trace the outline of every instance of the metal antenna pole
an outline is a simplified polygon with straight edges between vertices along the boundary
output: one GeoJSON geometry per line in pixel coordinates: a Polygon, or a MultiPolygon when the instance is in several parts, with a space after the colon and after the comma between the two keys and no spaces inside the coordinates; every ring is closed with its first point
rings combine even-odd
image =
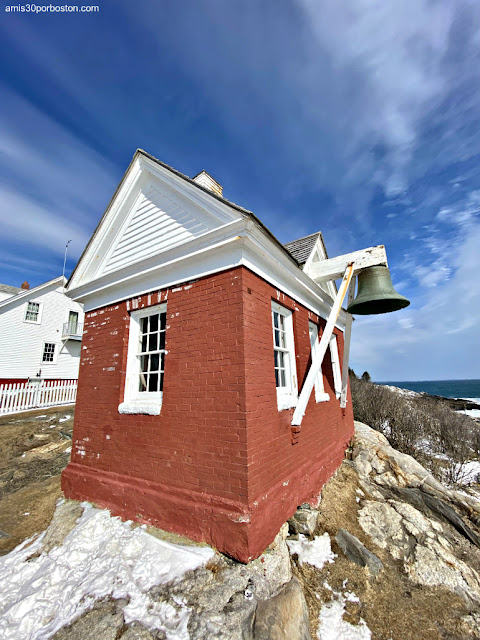
{"type": "MultiPolygon", "coordinates": [[[[65,272],[66,262],[68,247],[70,243],[73,240],[68,240],[68,241],[65,247],[64,262],[63,267],[63,271],[62,275],[64,279],[65,277],[65,272]]],[[[65,290],[65,286],[63,286],[64,291],[65,290]]]]}

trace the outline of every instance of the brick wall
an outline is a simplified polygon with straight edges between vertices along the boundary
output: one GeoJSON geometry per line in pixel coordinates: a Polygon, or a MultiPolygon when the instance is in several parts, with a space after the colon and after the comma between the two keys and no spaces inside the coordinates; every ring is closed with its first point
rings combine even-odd
{"type": "MultiPolygon", "coordinates": [[[[67,497],[90,500],[111,508],[112,512],[208,542],[243,561],[261,552],[271,541],[281,525],[300,503],[314,496],[341,461],[345,445],[354,430],[350,406],[343,414],[334,395],[331,367],[328,353],[324,364],[325,390],[331,392],[332,401],[316,405],[313,393],[300,432],[292,435],[290,410],[277,412],[271,320],[271,299],[293,309],[298,378],[300,388],[310,360],[308,320],[319,320],[246,269],[237,268],[171,289],[146,295],[86,314],[73,438],[72,461],[63,474],[62,485],[67,497]],[[164,397],[160,416],[118,414],[118,404],[123,401],[128,341],[129,311],[167,301],[167,319],[164,397]]],[[[339,351],[342,358],[343,340],[338,334],[339,351]]]]}
{"type": "MultiPolygon", "coordinates": [[[[251,272],[245,269],[243,281],[246,360],[246,382],[249,485],[249,501],[253,509],[252,521],[257,524],[250,533],[249,543],[256,549],[261,539],[274,536],[283,522],[305,501],[315,502],[323,485],[338,467],[343,458],[346,446],[353,434],[353,415],[349,393],[346,410],[342,410],[335,394],[330,349],[326,353],[322,366],[325,390],[330,396],[330,401],[316,403],[313,389],[301,427],[291,427],[293,409],[278,412],[273,361],[273,347],[271,309],[272,300],[292,310],[293,317],[297,380],[300,391],[311,364],[311,351],[308,320],[318,325],[320,338],[326,322],[251,272]]],[[[335,328],[340,362],[343,358],[343,333],[335,328]]]]}

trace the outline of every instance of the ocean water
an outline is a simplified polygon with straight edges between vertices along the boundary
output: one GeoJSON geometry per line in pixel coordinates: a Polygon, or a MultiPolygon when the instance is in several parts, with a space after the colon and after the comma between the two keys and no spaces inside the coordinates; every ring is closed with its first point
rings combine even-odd
{"type": "Polygon", "coordinates": [[[449,398],[458,398],[469,399],[480,404],[480,379],[468,379],[464,380],[446,380],[424,381],[394,381],[382,382],[379,384],[386,384],[418,392],[424,392],[431,395],[437,395],[449,398]]]}

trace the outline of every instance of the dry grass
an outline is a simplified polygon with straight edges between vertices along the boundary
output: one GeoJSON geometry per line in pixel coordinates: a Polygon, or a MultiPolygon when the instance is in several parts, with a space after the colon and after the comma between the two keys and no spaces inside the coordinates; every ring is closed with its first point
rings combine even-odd
{"type": "Polygon", "coordinates": [[[57,499],[61,496],[60,481],[61,472],[68,462],[70,456],[67,450],[72,443],[65,434],[72,434],[74,407],[46,409],[8,416],[1,416],[0,424],[0,555],[6,554],[27,538],[46,529],[52,519],[57,499]],[[71,415],[70,419],[60,423],[58,419],[71,415]]]}
{"type": "Polygon", "coordinates": [[[462,626],[461,618],[468,613],[468,608],[461,598],[442,588],[430,588],[415,585],[407,578],[400,563],[392,558],[389,553],[375,546],[358,524],[357,513],[359,506],[356,501],[358,484],[358,476],[352,464],[345,461],[323,490],[316,536],[328,531],[332,541],[332,549],[338,556],[333,564],[328,564],[320,571],[308,565],[294,567],[294,572],[303,584],[311,619],[312,638],[316,637],[319,612],[323,603],[330,601],[333,593],[324,586],[325,580],[336,592],[353,591],[360,599],[360,605],[348,602],[344,619],[353,624],[358,623],[360,617],[364,619],[371,631],[373,640],[436,640],[472,638],[462,626]],[[382,560],[385,568],[376,579],[370,577],[367,569],[357,565],[347,559],[334,540],[339,528],[344,528],[357,537],[382,560]],[[348,581],[344,588],[346,577],[348,581]]]}

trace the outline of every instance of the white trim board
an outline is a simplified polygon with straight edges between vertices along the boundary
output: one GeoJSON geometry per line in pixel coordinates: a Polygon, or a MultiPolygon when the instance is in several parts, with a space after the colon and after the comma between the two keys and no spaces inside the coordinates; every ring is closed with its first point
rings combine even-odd
{"type": "MultiPolygon", "coordinates": [[[[67,289],[67,295],[84,304],[86,311],[116,303],[129,298],[190,281],[239,266],[245,266],[282,292],[324,319],[328,317],[332,304],[331,297],[287,258],[280,249],[267,251],[269,240],[253,222],[244,218],[146,260],[141,263],[143,268],[139,270],[139,264],[131,265],[125,269],[110,273],[100,279],[88,283],[80,287],[67,289]]],[[[336,326],[343,331],[347,314],[341,312],[336,326]]]]}

